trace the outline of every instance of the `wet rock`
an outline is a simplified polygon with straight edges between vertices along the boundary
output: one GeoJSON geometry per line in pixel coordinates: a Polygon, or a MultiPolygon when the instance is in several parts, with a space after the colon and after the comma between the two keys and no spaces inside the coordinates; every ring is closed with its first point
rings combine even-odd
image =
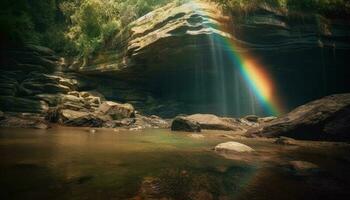
{"type": "Polygon", "coordinates": [[[7,116],[2,120],[0,120],[0,127],[20,128],[28,128],[43,129],[47,129],[50,127],[47,123],[42,117],[32,116],[11,115],[7,116]]]}
{"type": "Polygon", "coordinates": [[[135,117],[135,111],[134,107],[130,104],[122,104],[110,101],[105,101],[107,102],[103,102],[98,109],[99,112],[104,115],[108,115],[112,117],[112,118],[116,120],[126,118],[131,118],[135,117]]]}
{"type": "Polygon", "coordinates": [[[215,147],[215,151],[221,153],[236,153],[251,152],[255,150],[246,145],[236,142],[230,141],[232,142],[228,142],[219,144],[215,147]]]}
{"type": "Polygon", "coordinates": [[[69,126],[82,127],[102,127],[102,126],[105,121],[104,119],[90,113],[85,115],[84,115],[80,117],[65,121],[64,124],[65,125],[69,126]]]}
{"type": "Polygon", "coordinates": [[[325,97],[321,99],[313,101],[299,107],[287,114],[274,120],[260,128],[249,130],[248,135],[257,135],[271,137],[285,136],[297,139],[320,140],[350,141],[350,135],[347,130],[350,130],[350,94],[339,94],[325,97]]]}
{"type": "Polygon", "coordinates": [[[103,127],[108,128],[125,127],[129,127],[135,123],[136,119],[134,118],[124,118],[126,119],[118,120],[110,120],[104,123],[103,127]]]}
{"type": "Polygon", "coordinates": [[[173,131],[177,131],[194,132],[201,132],[201,127],[199,123],[195,121],[189,119],[185,117],[176,117],[172,122],[171,126],[171,130],[173,131]]]}
{"type": "Polygon", "coordinates": [[[216,130],[226,130],[224,131],[238,130],[238,127],[234,126],[234,125],[227,122],[228,121],[223,120],[215,115],[209,114],[195,114],[193,115],[187,116],[186,119],[193,121],[194,121],[200,124],[201,129],[216,130]]]}
{"type": "Polygon", "coordinates": [[[99,116],[95,114],[86,112],[75,111],[73,110],[63,109],[59,111],[59,119],[58,121],[63,124],[68,126],[87,127],[102,127],[103,124],[108,120],[107,118],[103,116],[99,116]]]}

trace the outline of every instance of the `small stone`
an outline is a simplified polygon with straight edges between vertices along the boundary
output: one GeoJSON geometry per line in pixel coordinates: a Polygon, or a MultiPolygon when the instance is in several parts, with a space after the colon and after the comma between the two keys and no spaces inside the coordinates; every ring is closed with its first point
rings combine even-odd
{"type": "Polygon", "coordinates": [[[89,132],[94,134],[95,132],[96,134],[96,129],[90,129],[89,132]]]}

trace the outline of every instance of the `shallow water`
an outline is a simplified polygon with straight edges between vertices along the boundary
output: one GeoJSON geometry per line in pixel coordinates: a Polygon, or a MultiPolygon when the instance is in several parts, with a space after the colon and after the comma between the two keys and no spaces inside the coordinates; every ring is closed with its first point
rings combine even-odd
{"type": "Polygon", "coordinates": [[[292,147],[275,145],[269,140],[243,139],[238,138],[234,140],[248,145],[255,149],[255,153],[239,157],[234,160],[227,159],[215,153],[212,149],[218,143],[232,140],[226,137],[220,132],[205,132],[202,137],[196,138],[184,133],[173,133],[167,130],[157,129],[152,129],[140,131],[127,131],[99,130],[95,133],[90,133],[86,128],[66,128],[60,127],[47,130],[13,129],[0,129],[0,192],[0,199],[149,199],[153,198],[182,199],[322,199],[348,199],[350,195],[350,149],[348,145],[323,143],[307,143],[292,147]],[[290,170],[285,164],[292,160],[302,160],[312,162],[318,165],[321,169],[316,173],[301,176],[290,170]]]}

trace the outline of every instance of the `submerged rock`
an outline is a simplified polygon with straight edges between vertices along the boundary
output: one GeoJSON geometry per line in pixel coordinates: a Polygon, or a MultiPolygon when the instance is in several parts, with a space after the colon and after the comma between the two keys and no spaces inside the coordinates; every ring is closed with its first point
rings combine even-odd
{"type": "Polygon", "coordinates": [[[234,153],[251,152],[255,150],[246,145],[236,142],[230,141],[232,142],[228,142],[219,144],[215,147],[215,151],[221,153],[234,153]]]}
{"type": "Polygon", "coordinates": [[[150,200],[161,199],[168,200],[168,198],[163,197],[161,187],[161,181],[159,178],[149,177],[145,177],[141,184],[140,189],[137,196],[134,198],[132,199],[139,199],[150,200]]]}
{"type": "Polygon", "coordinates": [[[189,119],[185,117],[176,117],[172,122],[171,126],[171,130],[173,131],[177,131],[194,132],[201,132],[201,127],[199,123],[195,121],[189,119]]]}
{"type": "Polygon", "coordinates": [[[304,161],[290,161],[288,166],[289,166],[291,170],[292,170],[298,175],[311,175],[315,173],[319,172],[320,168],[315,164],[310,162],[304,161]]]}
{"type": "Polygon", "coordinates": [[[350,128],[350,94],[339,94],[325,97],[321,99],[313,101],[299,107],[287,114],[272,121],[261,127],[255,129],[251,129],[247,134],[271,137],[285,136],[298,139],[319,140],[339,140],[350,141],[350,136],[349,132],[350,128]]]}
{"type": "Polygon", "coordinates": [[[204,135],[202,134],[191,134],[188,136],[196,139],[199,139],[204,138],[204,135]]]}

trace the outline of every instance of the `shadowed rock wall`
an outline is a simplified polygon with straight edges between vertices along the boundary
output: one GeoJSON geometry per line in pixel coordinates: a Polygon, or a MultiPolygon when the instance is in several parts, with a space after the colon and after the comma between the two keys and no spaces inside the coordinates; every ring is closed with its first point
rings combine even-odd
{"type": "Polygon", "coordinates": [[[292,16],[265,7],[247,15],[232,15],[223,14],[215,5],[206,3],[189,3],[180,6],[169,4],[150,13],[132,23],[132,27],[128,39],[120,39],[123,50],[118,50],[98,53],[87,65],[78,67],[79,73],[102,78],[97,78],[96,84],[100,91],[110,98],[126,102],[132,101],[140,111],[150,114],[157,114],[167,117],[173,116],[179,113],[211,113],[230,116],[240,116],[248,114],[268,115],[246,83],[239,72],[236,59],[232,52],[232,46],[227,41],[234,45],[235,52],[244,57],[249,57],[260,62],[262,67],[268,72],[274,81],[278,94],[283,97],[283,102],[288,110],[311,100],[328,94],[349,92],[349,70],[347,64],[347,57],[350,51],[350,31],[348,19],[328,19],[320,16],[307,14],[292,16]]]}

